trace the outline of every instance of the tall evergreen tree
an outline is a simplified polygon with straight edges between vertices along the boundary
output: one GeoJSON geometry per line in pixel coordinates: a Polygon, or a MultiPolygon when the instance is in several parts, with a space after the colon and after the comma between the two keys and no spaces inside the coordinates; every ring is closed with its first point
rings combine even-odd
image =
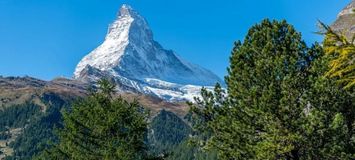
{"type": "Polygon", "coordinates": [[[92,159],[108,159],[106,160],[117,159],[127,160],[134,159],[143,159],[146,155],[145,137],[147,128],[147,116],[146,114],[137,102],[130,103],[120,98],[113,98],[113,95],[115,86],[110,83],[106,80],[101,80],[99,83],[100,86],[98,91],[93,93],[83,100],[76,103],[72,106],[72,109],[63,113],[64,121],[64,128],[58,131],[59,139],[59,144],[55,145],[51,150],[47,151],[38,158],[41,159],[83,159],[87,160],[92,159]]]}
{"type": "MultiPolygon", "coordinates": [[[[228,98],[222,103],[218,102],[214,110],[208,117],[213,119],[208,122],[213,134],[209,139],[207,144],[218,150],[221,159],[261,159],[284,158],[296,158],[299,147],[297,142],[300,140],[300,136],[297,132],[303,110],[300,101],[306,80],[303,72],[306,61],[307,48],[300,35],[292,26],[283,21],[279,22],[275,21],[264,20],[261,24],[257,24],[250,29],[243,43],[239,41],[235,43],[230,61],[230,65],[226,79],[228,90],[228,98]],[[220,108],[218,104],[224,104],[220,108]]],[[[202,107],[193,107],[195,111],[196,115],[201,115],[198,110],[202,107]]],[[[206,105],[201,105],[204,106],[201,112],[206,112],[206,105]]],[[[216,96],[205,96],[204,99],[210,99],[205,97],[215,97],[216,96]]],[[[214,99],[222,99],[218,97],[214,99]]]]}
{"type": "Polygon", "coordinates": [[[284,21],[273,21],[265,20],[250,29],[243,43],[239,41],[235,43],[230,62],[226,79],[227,87],[226,95],[218,84],[213,92],[202,90],[202,99],[196,99],[196,103],[192,105],[191,112],[193,116],[193,124],[196,134],[191,140],[205,149],[217,150],[219,159],[347,159],[354,158],[354,110],[354,92],[350,90],[346,91],[336,84],[336,79],[323,77],[328,70],[329,55],[325,54],[322,47],[317,44],[308,49],[301,38],[301,34],[284,21]]]}

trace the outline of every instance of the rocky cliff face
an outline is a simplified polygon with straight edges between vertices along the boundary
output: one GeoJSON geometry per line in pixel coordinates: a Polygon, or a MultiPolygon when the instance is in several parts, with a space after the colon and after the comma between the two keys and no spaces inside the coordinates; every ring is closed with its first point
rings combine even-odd
{"type": "Polygon", "coordinates": [[[349,39],[351,39],[355,33],[355,0],[352,0],[350,4],[345,7],[338,15],[337,19],[331,27],[335,30],[345,34],[349,39]]]}
{"type": "Polygon", "coordinates": [[[154,41],[152,32],[146,20],[128,5],[124,5],[120,8],[117,19],[110,25],[104,42],[97,48],[82,59],[77,66],[74,73],[74,78],[80,80],[90,82],[94,82],[101,78],[105,77],[111,79],[117,83],[120,91],[129,91],[143,93],[153,95],[171,101],[188,100],[192,100],[194,96],[197,96],[201,86],[213,86],[216,82],[223,83],[218,77],[210,71],[199,66],[188,62],[177,55],[174,51],[164,49],[158,42],[154,41]]]}

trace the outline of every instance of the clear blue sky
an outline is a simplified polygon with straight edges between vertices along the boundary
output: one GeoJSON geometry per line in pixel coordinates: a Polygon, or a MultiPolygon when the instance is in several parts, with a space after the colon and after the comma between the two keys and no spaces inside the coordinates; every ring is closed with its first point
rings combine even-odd
{"type": "Polygon", "coordinates": [[[47,80],[60,76],[71,77],[76,65],[83,56],[87,54],[103,41],[109,24],[115,19],[118,8],[124,3],[129,4],[147,19],[154,33],[154,37],[165,48],[174,50],[185,59],[205,67],[211,70],[221,77],[225,76],[231,49],[235,40],[242,40],[249,27],[265,18],[276,19],[285,19],[296,27],[302,34],[308,44],[322,39],[313,33],[317,30],[316,24],[317,18],[329,24],[334,21],[338,13],[351,0],[213,0],[177,0],[173,1],[161,0],[40,0],[0,0],[0,75],[7,76],[22,76],[27,75],[47,80]]]}

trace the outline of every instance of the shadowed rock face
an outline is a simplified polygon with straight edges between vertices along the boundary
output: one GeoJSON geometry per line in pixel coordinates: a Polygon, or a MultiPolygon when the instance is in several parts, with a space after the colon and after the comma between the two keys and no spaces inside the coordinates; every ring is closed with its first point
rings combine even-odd
{"type": "Polygon", "coordinates": [[[355,0],[352,0],[350,4],[345,7],[338,15],[337,19],[331,27],[335,30],[345,34],[348,38],[349,39],[351,39],[355,33],[355,0]]]}

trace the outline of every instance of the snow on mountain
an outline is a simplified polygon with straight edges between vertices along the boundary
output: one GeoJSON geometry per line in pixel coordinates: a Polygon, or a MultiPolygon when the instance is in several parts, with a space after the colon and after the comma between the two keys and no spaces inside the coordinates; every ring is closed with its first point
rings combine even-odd
{"type": "Polygon", "coordinates": [[[77,66],[74,73],[74,78],[85,81],[94,82],[103,77],[109,78],[115,81],[118,85],[118,89],[124,91],[130,91],[151,94],[170,101],[188,100],[192,100],[193,96],[197,96],[202,86],[213,86],[216,82],[223,83],[217,76],[210,71],[199,66],[188,62],[180,57],[174,51],[164,49],[158,42],[154,41],[152,32],[148,25],[147,21],[128,5],[124,5],[120,8],[117,19],[110,25],[104,42],[98,47],[82,59],[77,66]]]}

